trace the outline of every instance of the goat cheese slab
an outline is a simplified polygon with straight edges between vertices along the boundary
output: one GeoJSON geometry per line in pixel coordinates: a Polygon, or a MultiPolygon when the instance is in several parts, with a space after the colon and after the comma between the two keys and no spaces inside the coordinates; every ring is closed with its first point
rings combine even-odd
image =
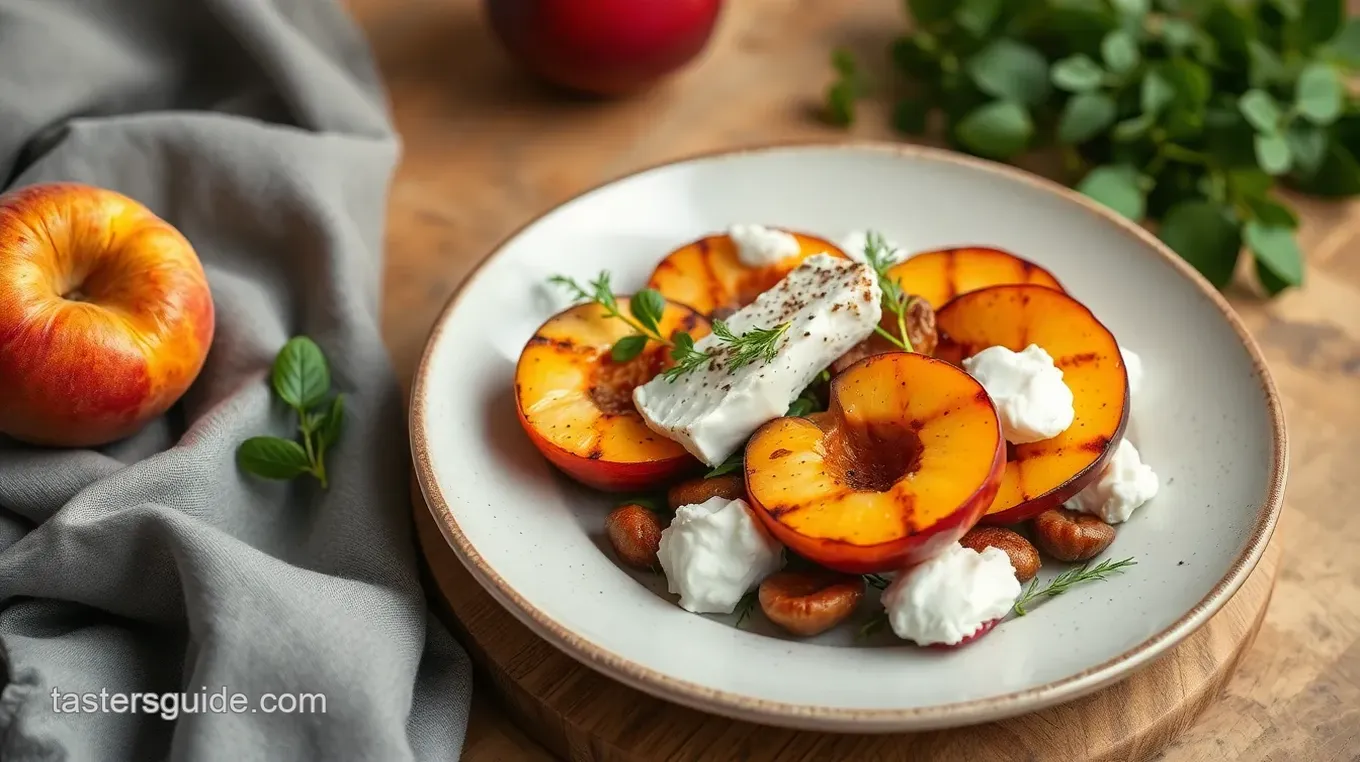
{"type": "Polygon", "coordinates": [[[810,257],[752,304],[737,311],[725,323],[737,337],[750,330],[788,324],[771,361],[759,360],[735,369],[727,367],[731,349],[712,334],[695,343],[695,350],[715,353],[715,360],[672,381],[661,375],[634,390],[634,403],[650,429],[679,443],[706,464],[716,466],[737,450],[760,425],[785,414],[791,402],[832,362],[871,334],[881,317],[881,293],[874,271],[868,265],[820,254],[810,257]]]}
{"type": "Polygon", "coordinates": [[[743,265],[750,267],[763,267],[775,264],[782,260],[800,254],[801,248],[798,239],[786,232],[756,224],[736,224],[729,228],[728,235],[736,245],[738,258],[743,265]]]}

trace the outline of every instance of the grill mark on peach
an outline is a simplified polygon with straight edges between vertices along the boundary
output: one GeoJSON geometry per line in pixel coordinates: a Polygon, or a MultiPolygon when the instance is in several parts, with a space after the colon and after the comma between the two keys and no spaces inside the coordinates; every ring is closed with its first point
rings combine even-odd
{"type": "Polygon", "coordinates": [[[709,237],[697,241],[699,259],[703,272],[703,276],[711,305],[711,309],[727,305],[729,298],[726,287],[719,280],[711,260],[712,248],[709,237]]]}
{"type": "Polygon", "coordinates": [[[1078,367],[1085,364],[1101,360],[1101,355],[1096,352],[1087,352],[1065,357],[1055,363],[1058,367],[1067,368],[1078,367]]]}
{"type": "Polygon", "coordinates": [[[946,303],[958,295],[957,284],[957,249],[950,249],[945,253],[944,260],[944,283],[946,287],[946,296],[944,300],[946,303]]]}
{"type": "Polygon", "coordinates": [[[1033,264],[1027,260],[1017,260],[1020,268],[1022,278],[1024,282],[1033,282],[1035,276],[1036,268],[1033,264]]]}
{"type": "Polygon", "coordinates": [[[541,335],[534,335],[527,343],[527,347],[549,347],[559,351],[574,354],[586,349],[576,344],[571,340],[566,338],[556,339],[541,335]]]}
{"type": "Polygon", "coordinates": [[[784,448],[778,448],[770,453],[769,459],[774,460],[782,458],[792,454],[791,450],[784,448]]]}
{"type": "Polygon", "coordinates": [[[1077,445],[1077,449],[1098,454],[1103,453],[1112,440],[1108,437],[1103,435],[1085,441],[1077,445]]]}

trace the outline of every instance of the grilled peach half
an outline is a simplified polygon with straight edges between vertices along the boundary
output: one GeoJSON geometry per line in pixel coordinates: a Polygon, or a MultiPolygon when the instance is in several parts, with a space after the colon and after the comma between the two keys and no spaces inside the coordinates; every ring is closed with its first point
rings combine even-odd
{"type": "Polygon", "coordinates": [[[1129,413],[1127,373],[1115,338],[1085,306],[1067,294],[1040,285],[1001,285],[973,291],[953,299],[936,314],[941,341],[936,356],[956,364],[988,347],[999,345],[1018,352],[1035,343],[1050,354],[1074,396],[1074,422],[1065,432],[1049,440],[1008,447],[1006,470],[997,497],[981,521],[991,524],[1017,523],[1062,504],[1094,480],[1123,437],[1129,413]]]}
{"type": "Polygon", "coordinates": [[[745,450],[745,471],[749,504],[774,536],[795,552],[830,569],[851,573],[893,571],[925,560],[970,530],[997,495],[1004,463],[1004,442],[995,407],[979,383],[958,368],[921,354],[896,352],[866,358],[832,379],[829,411],[809,418],[778,418],[756,431],[745,450]]]}
{"type": "Polygon", "coordinates": [[[749,267],[741,262],[735,242],[727,234],[711,235],[688,244],[672,252],[659,263],[651,275],[648,285],[670,300],[686,305],[706,316],[721,317],[753,302],[757,296],[773,287],[808,257],[821,253],[844,258],[844,252],[831,242],[812,236],[784,230],[794,236],[800,244],[800,252],[766,267],[749,267]]]}
{"type": "Polygon", "coordinates": [[[921,297],[937,310],[956,296],[995,285],[1010,284],[1035,284],[1060,291],[1064,288],[1049,271],[1029,261],[999,249],[979,247],[967,247],[926,252],[912,257],[890,269],[888,275],[899,282],[907,292],[921,297]]]}
{"type": "MultiPolygon", "coordinates": [[[[558,468],[581,483],[607,491],[649,490],[698,468],[700,464],[678,444],[651,431],[632,404],[632,389],[651,379],[669,365],[668,349],[653,341],[636,358],[619,364],[610,357],[613,344],[633,331],[623,320],[612,317],[598,304],[584,304],[567,309],[545,322],[528,342],[519,359],[514,377],[518,419],[534,445],[558,468]]],[[[662,336],[685,330],[696,338],[708,334],[708,321],[690,309],[670,302],[658,324],[662,336]]],[[[619,297],[619,309],[627,315],[628,298],[619,297]]]]}

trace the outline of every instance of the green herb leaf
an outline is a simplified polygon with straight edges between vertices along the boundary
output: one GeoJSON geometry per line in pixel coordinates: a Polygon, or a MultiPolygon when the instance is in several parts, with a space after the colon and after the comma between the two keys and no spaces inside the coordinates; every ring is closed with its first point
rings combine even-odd
{"type": "Polygon", "coordinates": [[[1295,231],[1300,223],[1297,216],[1292,210],[1276,201],[1266,198],[1251,198],[1246,201],[1254,216],[1254,220],[1261,225],[1272,228],[1282,228],[1295,231]]]}
{"type": "Polygon", "coordinates": [[[1101,86],[1105,75],[1104,69],[1091,58],[1083,53],[1056,61],[1053,65],[1050,74],[1053,85],[1059,89],[1071,92],[1085,92],[1097,89],[1101,86]]]}
{"type": "Polygon", "coordinates": [[[1262,134],[1270,135],[1278,133],[1282,116],[1279,108],[1269,94],[1262,90],[1254,89],[1248,91],[1239,98],[1238,105],[1240,112],[1255,129],[1262,134]]]}
{"type": "Polygon", "coordinates": [[[272,371],[272,384],[275,391],[282,400],[300,412],[304,412],[323,400],[330,391],[331,381],[327,361],[319,346],[311,339],[305,336],[297,336],[288,341],[277,356],[272,371]]]}
{"type": "Polygon", "coordinates": [[[1115,125],[1112,131],[1112,138],[1119,142],[1131,142],[1143,137],[1155,123],[1155,114],[1146,113],[1137,117],[1125,120],[1115,125]]]}
{"type": "Polygon", "coordinates": [[[1143,17],[1147,15],[1150,10],[1150,0],[1111,0],[1111,3],[1117,12],[1128,19],[1134,21],[1141,21],[1143,17]]]}
{"type": "Polygon", "coordinates": [[[1076,568],[1065,571],[1057,576],[1045,587],[1040,590],[1038,579],[1034,579],[1013,605],[1013,610],[1016,616],[1025,616],[1028,612],[1027,608],[1041,598],[1052,597],[1065,593],[1077,585],[1097,581],[1104,581],[1111,574],[1120,573],[1129,566],[1136,565],[1134,558],[1127,558],[1119,561],[1105,560],[1093,567],[1088,563],[1076,568]]]}
{"type": "Polygon", "coordinates": [[[800,396],[791,403],[785,415],[787,417],[804,417],[816,411],[818,401],[809,399],[800,396]]]}
{"type": "Polygon", "coordinates": [[[1007,159],[1026,150],[1034,131],[1034,126],[1029,114],[1022,105],[1008,101],[997,101],[972,110],[955,128],[955,135],[964,147],[979,155],[992,158],[1007,159]]]}
{"type": "Polygon", "coordinates": [[[1141,220],[1145,213],[1146,195],[1140,184],[1138,172],[1129,166],[1102,166],[1092,170],[1077,186],[1078,191],[1136,222],[1141,220]]]}
{"type": "Polygon", "coordinates": [[[1290,285],[1296,286],[1302,283],[1304,275],[1302,254],[1298,246],[1293,229],[1289,227],[1269,225],[1257,220],[1251,220],[1244,228],[1244,238],[1248,247],[1255,256],[1257,261],[1280,280],[1290,285]]]}
{"type": "Polygon", "coordinates": [[[966,71],[979,90],[994,97],[1026,105],[1033,105],[1043,102],[1049,94],[1049,73],[1047,61],[1041,53],[1032,47],[1007,38],[1000,38],[989,44],[970,59],[966,66],[966,71]]]}
{"type": "Polygon", "coordinates": [[[1352,151],[1334,138],[1328,145],[1326,155],[1321,165],[1315,173],[1300,180],[1297,184],[1301,190],[1326,197],[1345,197],[1360,194],[1360,162],[1352,151]]]}
{"type": "Polygon", "coordinates": [[[705,474],[705,479],[714,478],[737,472],[742,470],[744,462],[744,446],[732,454],[722,463],[715,467],[705,474]]]}
{"type": "Polygon", "coordinates": [[[894,109],[893,116],[893,125],[898,131],[908,135],[920,135],[926,132],[928,118],[930,110],[930,103],[923,98],[909,97],[899,100],[894,109]]]}
{"type": "Polygon", "coordinates": [[[1302,116],[1317,125],[1328,125],[1335,121],[1340,114],[1343,106],[1344,91],[1342,82],[1335,69],[1329,65],[1321,63],[1313,63],[1304,68],[1299,77],[1296,88],[1296,107],[1302,116]]]}
{"type": "Polygon", "coordinates": [[[1289,143],[1281,133],[1273,134],[1256,134],[1254,141],[1254,146],[1257,160],[1263,170],[1272,175],[1280,175],[1289,171],[1292,165],[1292,157],[1289,143]]]}
{"type": "Polygon", "coordinates": [[[611,347],[611,359],[616,363],[626,363],[638,357],[645,348],[648,341],[648,337],[638,334],[622,337],[611,347]]]}
{"type": "Polygon", "coordinates": [[[1158,237],[1203,274],[1212,284],[1221,289],[1231,281],[1241,246],[1241,234],[1239,229],[1222,208],[1203,200],[1190,200],[1171,207],[1162,222],[1158,237]]]}
{"type": "Polygon", "coordinates": [[[849,83],[842,81],[838,81],[831,84],[827,90],[824,116],[827,122],[833,125],[843,127],[852,125],[855,119],[857,94],[854,87],[849,83]]]}
{"type": "Polygon", "coordinates": [[[1115,121],[1117,106],[1113,99],[1107,95],[1099,92],[1077,93],[1070,98],[1060,118],[1058,129],[1058,137],[1061,143],[1076,144],[1085,142],[1104,132],[1115,121]]]}
{"type": "Polygon", "coordinates": [[[245,440],[237,449],[237,463],[243,471],[263,478],[279,480],[291,479],[308,472],[311,466],[308,456],[300,444],[294,441],[271,436],[258,436],[245,440]]]}
{"type": "Polygon", "coordinates": [[[1333,58],[1340,64],[1353,67],[1360,66],[1360,18],[1350,18],[1333,38],[1326,45],[1323,52],[1333,58]]]}
{"type": "Polygon", "coordinates": [[[336,396],[324,417],[320,422],[317,431],[321,443],[326,450],[331,449],[339,440],[344,428],[345,411],[344,394],[336,396]]]}
{"type": "Polygon", "coordinates": [[[634,318],[645,328],[655,334],[659,334],[659,322],[663,315],[666,305],[666,300],[659,292],[653,289],[643,289],[635,294],[630,301],[630,311],[634,318]]]}
{"type": "Polygon", "coordinates": [[[1262,288],[1269,296],[1273,297],[1292,287],[1291,284],[1278,277],[1258,258],[1253,258],[1253,267],[1256,277],[1262,288]]]}
{"type": "Polygon", "coordinates": [[[1101,42],[1101,54],[1107,66],[1113,71],[1119,73],[1127,73],[1137,67],[1141,59],[1137,43],[1134,37],[1127,31],[1121,29],[1109,33],[1101,42]]]}
{"type": "Polygon", "coordinates": [[[1319,171],[1326,156],[1328,148],[1328,135],[1323,128],[1301,123],[1297,123],[1290,126],[1285,135],[1293,161],[1294,170],[1305,177],[1310,177],[1319,171]]]}
{"type": "Polygon", "coordinates": [[[914,19],[921,25],[930,25],[949,18],[951,13],[957,5],[956,0],[908,0],[908,7],[914,19]]]}
{"type": "Polygon", "coordinates": [[[1176,99],[1177,92],[1171,83],[1156,70],[1151,70],[1143,78],[1140,91],[1141,108],[1144,112],[1154,114],[1159,113],[1176,99]]]}
{"type": "Polygon", "coordinates": [[[1298,24],[1300,40],[1304,48],[1309,48],[1327,41],[1337,34],[1346,18],[1346,10],[1344,0],[1304,0],[1298,24]]]}
{"type": "Polygon", "coordinates": [[[954,13],[955,22],[962,28],[970,33],[975,37],[983,37],[991,28],[998,18],[1003,7],[1003,0],[963,0],[958,6],[954,13]]]}
{"type": "Polygon", "coordinates": [[[1276,52],[1271,48],[1258,40],[1253,39],[1247,43],[1248,61],[1248,78],[1250,85],[1254,88],[1267,88],[1274,85],[1286,82],[1288,78],[1288,71],[1276,52]]]}

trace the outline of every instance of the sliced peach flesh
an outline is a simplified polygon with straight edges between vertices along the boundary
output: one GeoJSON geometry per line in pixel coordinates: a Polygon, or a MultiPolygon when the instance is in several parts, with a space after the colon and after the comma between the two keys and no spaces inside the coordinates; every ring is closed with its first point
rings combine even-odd
{"type": "MultiPolygon", "coordinates": [[[[594,303],[572,307],[548,320],[527,343],[516,368],[515,387],[519,419],[532,441],[551,462],[584,484],[606,490],[629,490],[653,487],[698,465],[682,446],[651,431],[633,406],[631,390],[652,378],[670,363],[665,346],[651,341],[639,356],[625,363],[614,363],[609,352],[618,340],[634,332],[630,326],[594,303]]],[[[686,330],[696,339],[708,333],[708,321],[686,307],[669,303],[659,324],[663,336],[686,330]]],[[[628,314],[628,298],[619,297],[619,310],[628,314]]]]}
{"type": "Polygon", "coordinates": [[[799,242],[801,252],[766,267],[748,267],[740,261],[735,243],[727,234],[708,236],[677,249],[660,262],[651,275],[648,286],[671,300],[690,307],[706,316],[724,317],[726,313],[748,305],[762,293],[773,287],[806,258],[821,253],[843,258],[845,254],[835,245],[821,238],[789,231],[799,242]]]}
{"type": "Polygon", "coordinates": [[[912,257],[890,269],[887,276],[898,281],[907,292],[922,297],[937,311],[956,296],[994,285],[1013,284],[1033,284],[1063,291],[1061,284],[1049,271],[1029,261],[999,249],[978,247],[969,247],[926,252],[912,257]]]}
{"type": "Polygon", "coordinates": [[[963,535],[991,503],[1000,480],[1005,450],[996,411],[980,384],[959,369],[923,355],[897,352],[873,356],[856,364],[832,380],[830,411],[810,418],[779,418],[760,428],[747,445],[745,463],[748,496],[759,517],[776,537],[796,552],[828,568],[853,573],[895,570],[927,558],[963,535]]]}
{"type": "Polygon", "coordinates": [[[1091,482],[1122,439],[1128,416],[1128,381],[1116,339],[1085,306],[1065,293],[1037,285],[1002,285],[971,292],[951,300],[936,316],[940,335],[939,357],[956,364],[988,347],[999,345],[1018,352],[1035,343],[1053,357],[1074,397],[1074,422],[1065,432],[1049,440],[1010,446],[1001,489],[982,522],[1002,524],[1019,522],[1060,504],[1091,482]]]}

